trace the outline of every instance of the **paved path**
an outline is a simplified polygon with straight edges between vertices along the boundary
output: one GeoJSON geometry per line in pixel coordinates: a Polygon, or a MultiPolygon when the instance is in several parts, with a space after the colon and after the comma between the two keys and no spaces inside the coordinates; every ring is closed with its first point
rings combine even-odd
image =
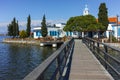
{"type": "Polygon", "coordinates": [[[73,56],[73,58],[71,66],[71,70],[69,80],[114,80],[110,75],[103,67],[95,57],[89,50],[81,41],[82,40],[75,40],[75,46],[73,56]]]}

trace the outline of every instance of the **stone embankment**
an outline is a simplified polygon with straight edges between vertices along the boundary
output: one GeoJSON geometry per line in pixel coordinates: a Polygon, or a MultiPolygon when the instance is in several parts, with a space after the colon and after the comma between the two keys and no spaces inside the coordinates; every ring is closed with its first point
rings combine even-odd
{"type": "Polygon", "coordinates": [[[120,48],[120,43],[104,43],[106,44],[110,46],[111,46],[115,47],[120,48]]]}
{"type": "Polygon", "coordinates": [[[26,44],[31,44],[40,45],[40,40],[28,39],[5,39],[4,38],[3,43],[13,43],[26,44]]]}

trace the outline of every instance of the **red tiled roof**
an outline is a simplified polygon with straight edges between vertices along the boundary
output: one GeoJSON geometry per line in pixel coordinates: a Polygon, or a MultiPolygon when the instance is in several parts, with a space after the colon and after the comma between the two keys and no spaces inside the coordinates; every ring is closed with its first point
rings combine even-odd
{"type": "Polygon", "coordinates": [[[109,22],[117,22],[117,17],[110,17],[108,18],[109,22]]]}
{"type": "MultiPolygon", "coordinates": [[[[110,17],[108,18],[109,22],[110,23],[117,23],[117,21],[117,17],[110,17]]],[[[120,23],[120,22],[118,22],[119,25],[120,23]]],[[[98,18],[97,21],[98,23],[98,18]]]]}

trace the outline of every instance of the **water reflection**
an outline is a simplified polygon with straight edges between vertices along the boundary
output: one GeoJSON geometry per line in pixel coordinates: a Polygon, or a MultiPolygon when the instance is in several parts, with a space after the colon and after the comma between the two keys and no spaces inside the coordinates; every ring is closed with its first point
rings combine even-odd
{"type": "Polygon", "coordinates": [[[0,43],[0,65],[1,63],[0,68],[0,80],[21,80],[30,72],[44,60],[48,57],[57,49],[54,48],[53,50],[52,47],[43,47],[31,45],[14,44],[8,44],[0,43]]]}

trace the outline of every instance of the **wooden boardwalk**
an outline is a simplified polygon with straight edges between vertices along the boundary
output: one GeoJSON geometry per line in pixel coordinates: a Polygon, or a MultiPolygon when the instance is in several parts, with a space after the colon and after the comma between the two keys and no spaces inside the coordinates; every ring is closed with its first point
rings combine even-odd
{"type": "Polygon", "coordinates": [[[81,40],[75,40],[75,46],[74,50],[73,55],[71,66],[71,70],[69,80],[114,80],[111,76],[99,62],[95,57],[89,50],[82,42],[81,40]]]}

